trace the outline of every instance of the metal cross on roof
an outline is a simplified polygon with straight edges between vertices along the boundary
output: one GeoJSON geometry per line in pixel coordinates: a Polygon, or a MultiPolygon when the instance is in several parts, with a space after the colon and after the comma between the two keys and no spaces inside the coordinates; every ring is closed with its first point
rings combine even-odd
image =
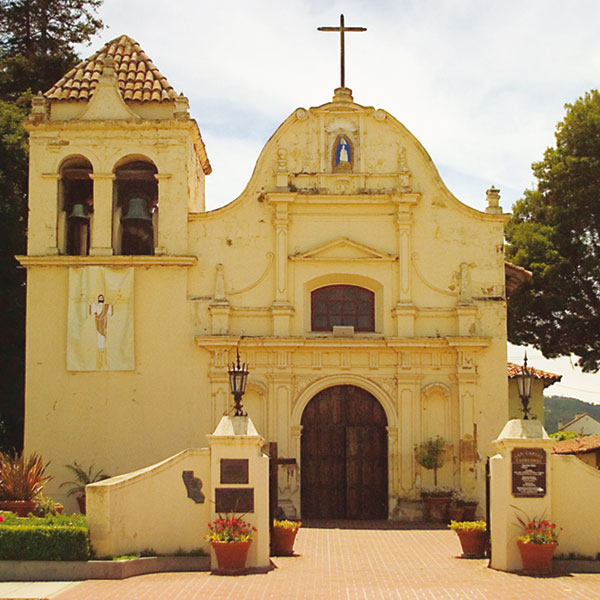
{"type": "Polygon", "coordinates": [[[340,14],[340,27],[318,27],[318,31],[336,32],[340,32],[340,48],[341,60],[340,64],[341,70],[341,88],[345,87],[345,47],[344,32],[359,32],[366,31],[366,28],[362,27],[344,27],[344,15],[340,14]]]}

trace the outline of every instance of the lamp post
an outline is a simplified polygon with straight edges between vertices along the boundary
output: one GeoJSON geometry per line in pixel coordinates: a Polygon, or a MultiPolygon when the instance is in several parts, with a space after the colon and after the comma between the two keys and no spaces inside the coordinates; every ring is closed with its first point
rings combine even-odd
{"type": "Polygon", "coordinates": [[[239,348],[238,347],[237,352],[236,362],[232,363],[230,368],[228,371],[231,391],[234,397],[234,407],[235,411],[234,416],[247,416],[247,413],[243,410],[242,401],[243,394],[245,393],[246,385],[249,372],[246,363],[240,364],[239,348]]]}
{"type": "Polygon", "coordinates": [[[525,352],[524,359],[524,364],[520,374],[517,377],[517,383],[519,396],[522,404],[523,417],[524,421],[530,419],[531,412],[529,407],[529,403],[531,396],[532,383],[535,375],[527,368],[527,357],[525,352]]]}

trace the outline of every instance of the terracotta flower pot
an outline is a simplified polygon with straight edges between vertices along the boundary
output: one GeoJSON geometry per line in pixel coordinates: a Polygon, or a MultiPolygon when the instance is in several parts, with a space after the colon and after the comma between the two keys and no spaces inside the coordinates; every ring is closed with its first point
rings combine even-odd
{"type": "Polygon", "coordinates": [[[459,521],[463,520],[464,511],[463,507],[451,507],[448,511],[448,516],[451,521],[459,521]]]}
{"type": "Polygon", "coordinates": [[[453,499],[449,496],[447,497],[424,497],[422,498],[424,506],[424,518],[428,521],[447,521],[448,517],[448,510],[453,499]]]}
{"type": "Polygon", "coordinates": [[[468,505],[463,505],[463,520],[466,521],[474,521],[477,508],[477,504],[470,504],[468,505]]]}
{"type": "Polygon", "coordinates": [[[36,501],[32,501],[16,500],[10,501],[0,501],[0,509],[13,512],[19,517],[26,517],[29,513],[33,513],[35,510],[37,505],[36,501]]]}
{"type": "Polygon", "coordinates": [[[517,540],[518,547],[520,551],[522,560],[523,572],[528,575],[547,575],[552,573],[552,560],[556,549],[558,545],[556,542],[552,543],[541,544],[529,543],[517,540]]]}
{"type": "Polygon", "coordinates": [[[227,542],[211,541],[211,545],[217,558],[218,569],[213,571],[219,574],[228,575],[240,574],[244,572],[247,556],[251,542],[251,540],[247,541],[233,542],[227,542]]]}
{"type": "Polygon", "coordinates": [[[487,532],[480,530],[455,530],[458,536],[460,541],[463,553],[462,558],[484,558],[487,544],[487,532]]]}
{"type": "Polygon", "coordinates": [[[81,494],[76,497],[80,513],[84,515],[86,514],[86,496],[85,494],[81,494]]]}
{"type": "Polygon", "coordinates": [[[298,529],[294,529],[281,527],[276,527],[272,528],[271,545],[272,556],[293,556],[293,548],[298,529]]]}

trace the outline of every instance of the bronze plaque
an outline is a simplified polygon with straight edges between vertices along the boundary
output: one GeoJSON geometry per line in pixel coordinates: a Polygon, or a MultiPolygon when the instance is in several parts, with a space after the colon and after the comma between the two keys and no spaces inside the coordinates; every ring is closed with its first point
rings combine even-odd
{"type": "Polygon", "coordinates": [[[245,484],[249,483],[249,463],[248,459],[220,459],[220,470],[221,468],[220,480],[221,484],[245,484]]]}
{"type": "Polygon", "coordinates": [[[512,494],[516,497],[544,497],[546,493],[546,454],[544,450],[540,448],[514,448],[511,453],[512,471],[512,494]]]}
{"type": "Polygon", "coordinates": [[[254,488],[215,488],[215,501],[216,507],[215,509],[217,513],[245,513],[254,512],[254,488]]]}

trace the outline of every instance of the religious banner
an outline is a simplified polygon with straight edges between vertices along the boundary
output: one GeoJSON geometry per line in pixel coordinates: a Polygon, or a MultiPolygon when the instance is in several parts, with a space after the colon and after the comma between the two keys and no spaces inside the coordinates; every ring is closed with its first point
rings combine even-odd
{"type": "Polygon", "coordinates": [[[134,370],[133,303],[133,268],[120,269],[91,266],[90,267],[69,269],[69,294],[67,348],[67,369],[73,371],[134,370]]]}

